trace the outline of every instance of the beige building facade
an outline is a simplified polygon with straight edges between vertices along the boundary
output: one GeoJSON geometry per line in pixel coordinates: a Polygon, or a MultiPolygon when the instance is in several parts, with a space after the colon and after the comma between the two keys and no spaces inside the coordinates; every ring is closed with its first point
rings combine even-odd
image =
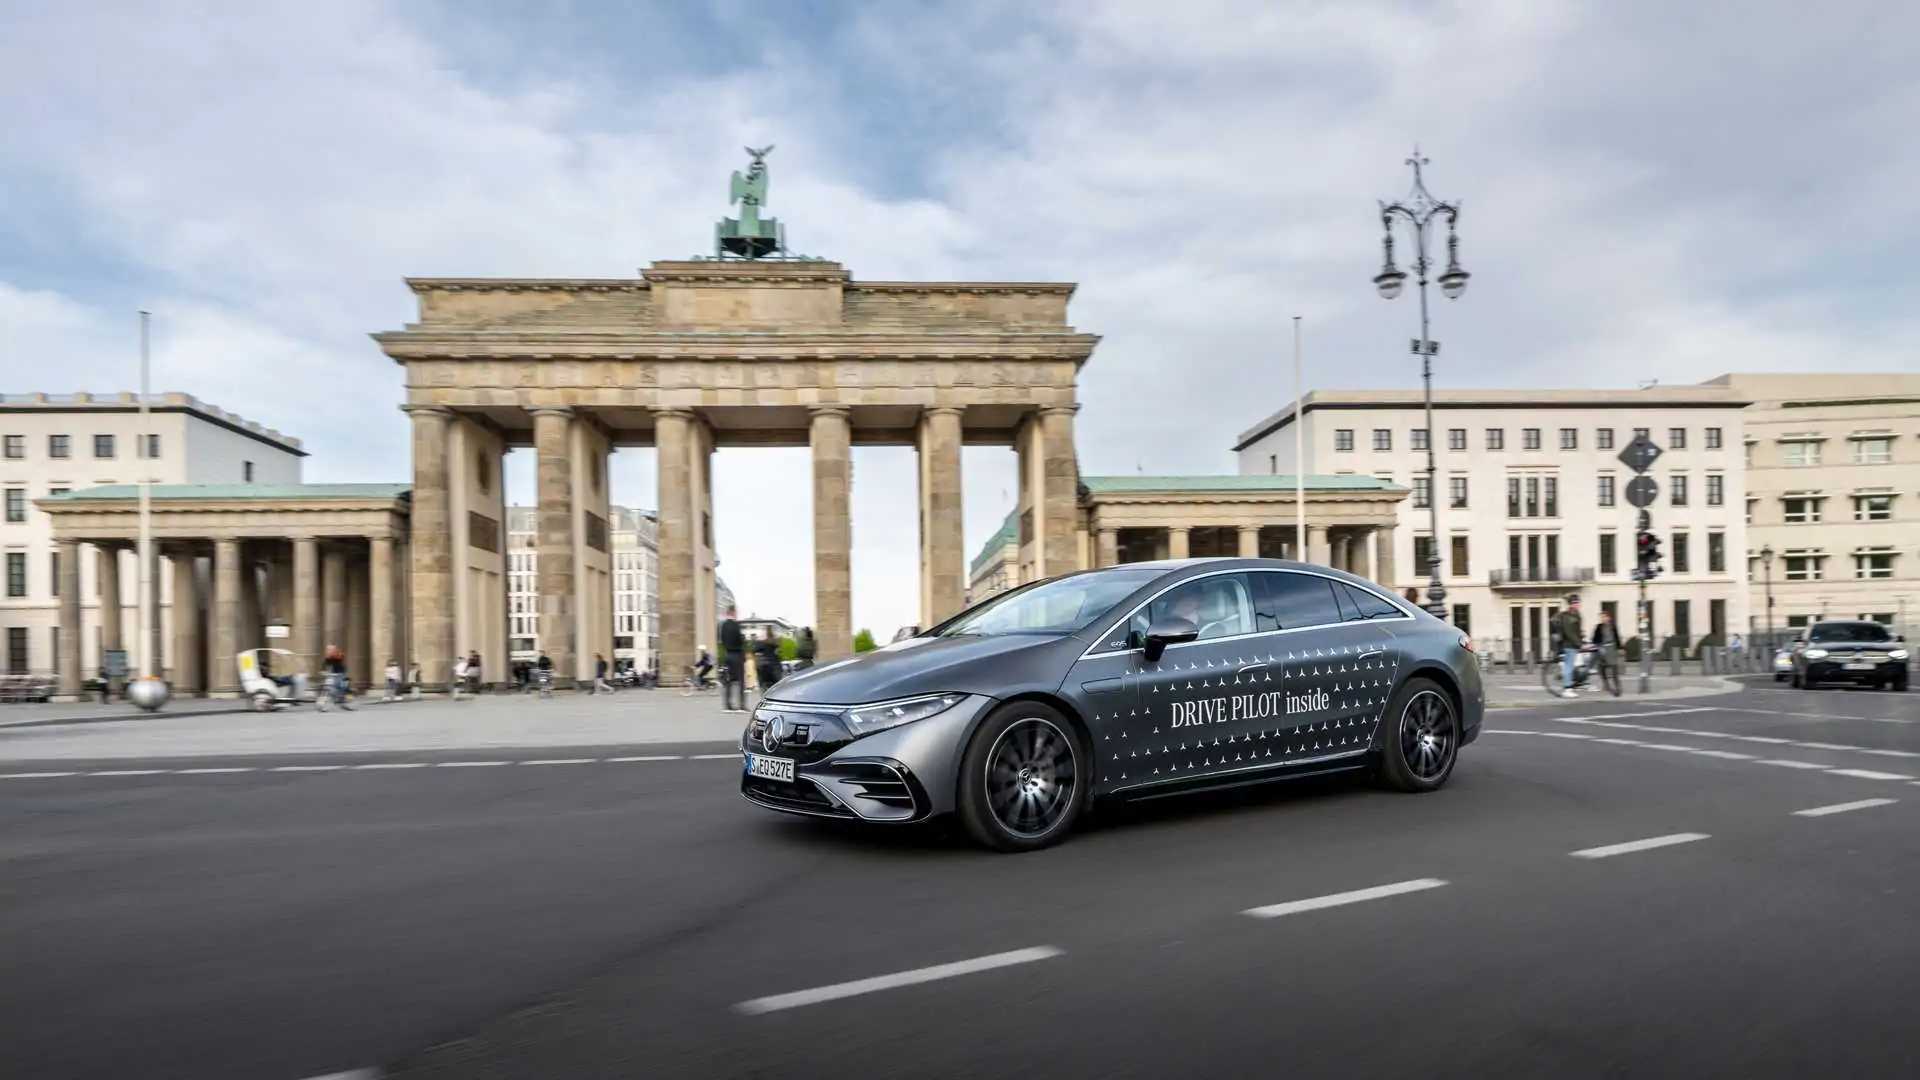
{"type": "Polygon", "coordinates": [[[1772,625],[1779,633],[1821,618],[1869,618],[1898,625],[1910,637],[1920,618],[1920,374],[1728,374],[1708,382],[1748,400],[1743,447],[1752,631],[1764,633],[1768,625],[1767,597],[1774,599],[1772,625]],[[1771,566],[1760,554],[1771,550],[1771,566]]]}
{"type": "Polygon", "coordinates": [[[605,458],[617,446],[654,446],[658,458],[660,639],[662,681],[677,682],[716,623],[710,461],[715,447],[806,445],[812,450],[815,628],[822,660],[851,652],[851,447],[856,444],[909,445],[920,455],[922,618],[930,623],[960,608],[967,579],[961,535],[960,448],[967,443],[1009,445],[1020,455],[1020,512],[1031,519],[1020,557],[1041,574],[1071,569],[1080,559],[1073,430],[1078,373],[1098,341],[1066,323],[1071,284],[858,281],[837,263],[808,260],[657,262],[634,280],[413,279],[419,320],[374,339],[405,370],[406,410],[413,426],[412,639],[429,685],[443,684],[455,650],[506,625],[498,552],[500,456],[510,447],[532,447],[537,457],[537,635],[560,673],[586,678],[595,652],[609,652],[612,625],[605,458]]]}

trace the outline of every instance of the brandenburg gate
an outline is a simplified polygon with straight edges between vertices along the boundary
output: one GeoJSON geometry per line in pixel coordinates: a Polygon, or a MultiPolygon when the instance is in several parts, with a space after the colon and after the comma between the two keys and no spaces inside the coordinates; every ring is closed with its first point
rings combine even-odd
{"type": "MultiPolygon", "coordinates": [[[[1074,427],[1077,374],[1099,340],[1068,325],[1069,283],[859,282],[837,262],[781,257],[777,223],[758,219],[756,197],[721,228],[718,258],[655,262],[635,279],[411,279],[419,320],[374,339],[404,370],[413,464],[409,582],[410,648],[428,684],[445,684],[453,658],[478,649],[492,674],[504,671],[507,581],[501,455],[516,446],[536,453],[538,634],[560,681],[590,677],[595,653],[613,655],[607,457],[616,447],[653,446],[658,459],[661,680],[675,683],[714,633],[712,455],[716,447],[809,446],[811,455],[815,628],[822,661],[851,653],[851,446],[912,445],[917,455],[922,619],[929,624],[961,608],[968,579],[962,532],[961,446],[1010,445],[1019,455],[1021,542],[1039,577],[1079,568],[1074,427]]],[[[803,523],[763,520],[752,526],[788,537],[803,523]]]]}

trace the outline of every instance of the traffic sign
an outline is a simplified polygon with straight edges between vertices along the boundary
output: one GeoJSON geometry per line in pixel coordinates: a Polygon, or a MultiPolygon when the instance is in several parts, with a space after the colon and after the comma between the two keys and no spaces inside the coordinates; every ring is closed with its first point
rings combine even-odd
{"type": "Polygon", "coordinates": [[[1627,501],[1634,507],[1643,509],[1649,506],[1655,501],[1659,489],[1656,481],[1645,475],[1636,475],[1627,485],[1625,490],[1627,501]]]}
{"type": "Polygon", "coordinates": [[[1664,451],[1645,434],[1637,434],[1634,438],[1618,455],[1618,460],[1636,472],[1644,474],[1664,451]]]}

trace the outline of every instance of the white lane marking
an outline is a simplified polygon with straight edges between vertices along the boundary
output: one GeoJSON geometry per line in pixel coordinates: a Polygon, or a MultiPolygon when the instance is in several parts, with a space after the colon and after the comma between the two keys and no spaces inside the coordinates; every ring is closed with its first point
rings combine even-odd
{"type": "Polygon", "coordinates": [[[1911,776],[1901,774],[1861,769],[1828,769],[1829,774],[1872,780],[1897,781],[1913,780],[1911,776]]]}
{"type": "Polygon", "coordinates": [[[291,765],[274,767],[268,771],[279,772],[317,772],[336,771],[346,767],[340,764],[316,764],[314,765],[291,765]]]}
{"type": "Polygon", "coordinates": [[[1385,898],[1444,886],[1448,883],[1441,879],[1426,878],[1410,880],[1391,884],[1247,909],[1241,913],[1256,918],[1273,918],[1304,912],[1385,898]]]}
{"type": "Polygon", "coordinates": [[[753,999],[736,1004],[733,1009],[747,1015],[758,1015],[883,991],[1058,957],[1064,954],[1064,950],[1053,946],[1038,946],[804,990],[753,999]]]}
{"type": "Polygon", "coordinates": [[[737,759],[741,756],[739,752],[716,754],[703,754],[689,755],[689,760],[704,760],[737,759]]]}
{"type": "Polygon", "coordinates": [[[639,756],[630,756],[610,757],[603,760],[610,763],[626,763],[683,760],[683,755],[641,755],[639,756]]]}
{"type": "Polygon", "coordinates": [[[237,773],[249,773],[257,770],[253,767],[198,767],[176,770],[181,775],[203,775],[237,773]]]}
{"type": "Polygon", "coordinates": [[[1824,770],[1830,767],[1826,764],[1786,759],[1764,759],[1756,762],[1756,764],[1806,770],[1824,770]]]}
{"type": "Polygon", "coordinates": [[[568,765],[588,764],[597,762],[598,758],[560,758],[558,759],[535,759],[521,760],[517,764],[533,766],[568,765]]]}
{"type": "Polygon", "coordinates": [[[1691,751],[1698,756],[1705,756],[1729,760],[1753,760],[1755,756],[1730,751],[1705,749],[1691,751]]]}
{"type": "Polygon", "coordinates": [[[386,762],[384,763],[367,763],[348,766],[348,768],[355,770],[378,770],[428,768],[428,763],[422,762],[386,762]]]}
{"type": "Polygon", "coordinates": [[[1817,817],[1894,804],[1899,800],[1888,798],[1872,798],[1845,803],[1829,805],[1801,810],[1793,812],[1793,816],[1817,817]]]}
{"type": "Polygon", "coordinates": [[[0,779],[30,779],[45,778],[68,777],[80,775],[77,771],[47,771],[45,772],[28,772],[4,774],[0,774],[0,779]]]}
{"type": "Polygon", "coordinates": [[[1594,737],[1583,733],[1559,732],[1541,732],[1540,734],[1547,737],[1566,739],[1584,740],[1593,738],[1594,737]]]}
{"type": "Polygon", "coordinates": [[[306,1080],[378,1080],[382,1075],[381,1070],[376,1068],[361,1068],[303,1078],[306,1080]]]}
{"type": "Polygon", "coordinates": [[[1901,758],[1920,758],[1920,752],[1788,739],[1723,732],[1604,721],[1596,718],[1556,717],[1550,719],[1560,723],[1584,724],[1588,723],[1606,728],[1683,735],[1705,738],[1728,739],[1770,745],[1787,745],[1805,749],[1860,753],[1901,758]]]}
{"type": "Polygon", "coordinates": [[[1843,714],[1822,714],[1737,707],[1724,707],[1718,711],[1750,713],[1760,715],[1793,717],[1832,721],[1837,720],[1863,720],[1898,724],[1915,723],[1912,719],[1880,717],[1860,717],[1843,714]]]}
{"type": "Polygon", "coordinates": [[[1654,743],[1641,743],[1641,748],[1683,753],[1691,753],[1695,752],[1694,748],[1679,745],[1654,743]]]}
{"type": "Polygon", "coordinates": [[[499,760],[474,760],[472,761],[447,761],[434,763],[435,768],[495,767],[515,764],[511,761],[499,760]]]}
{"type": "Polygon", "coordinates": [[[87,773],[88,776],[105,777],[138,776],[165,774],[171,771],[163,769],[125,769],[123,770],[98,770],[87,773]]]}
{"type": "Polygon", "coordinates": [[[1570,855],[1577,858],[1596,859],[1654,849],[1708,839],[1710,834],[1696,833],[1677,833],[1668,835],[1573,851],[1570,855]]]}

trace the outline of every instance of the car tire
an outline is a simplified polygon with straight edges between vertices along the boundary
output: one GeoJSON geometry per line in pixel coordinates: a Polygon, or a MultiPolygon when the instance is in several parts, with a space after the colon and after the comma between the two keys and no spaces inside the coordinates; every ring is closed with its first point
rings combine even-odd
{"type": "Polygon", "coordinates": [[[1417,676],[1404,683],[1390,699],[1378,776],[1388,787],[1405,792],[1418,793],[1436,790],[1447,781],[1457,760],[1461,728],[1458,710],[1451,697],[1437,682],[1417,676]]]}
{"type": "Polygon", "coordinates": [[[1776,683],[1780,683],[1788,681],[1788,675],[1776,673],[1773,678],[1776,683]]]}
{"type": "Polygon", "coordinates": [[[1036,850],[1057,843],[1069,833],[1086,805],[1092,773],[1091,754],[1072,723],[1059,711],[1041,702],[1015,701],[996,708],[976,730],[962,758],[957,787],[957,814],[968,835],[980,845],[1003,853],[1036,850]]]}
{"type": "Polygon", "coordinates": [[[253,711],[262,712],[272,712],[274,705],[274,696],[264,691],[256,692],[251,696],[250,703],[253,711]]]}
{"type": "Polygon", "coordinates": [[[1907,691],[1909,682],[1909,675],[1905,670],[1898,673],[1888,682],[1888,688],[1895,692],[1903,692],[1907,691]]]}

